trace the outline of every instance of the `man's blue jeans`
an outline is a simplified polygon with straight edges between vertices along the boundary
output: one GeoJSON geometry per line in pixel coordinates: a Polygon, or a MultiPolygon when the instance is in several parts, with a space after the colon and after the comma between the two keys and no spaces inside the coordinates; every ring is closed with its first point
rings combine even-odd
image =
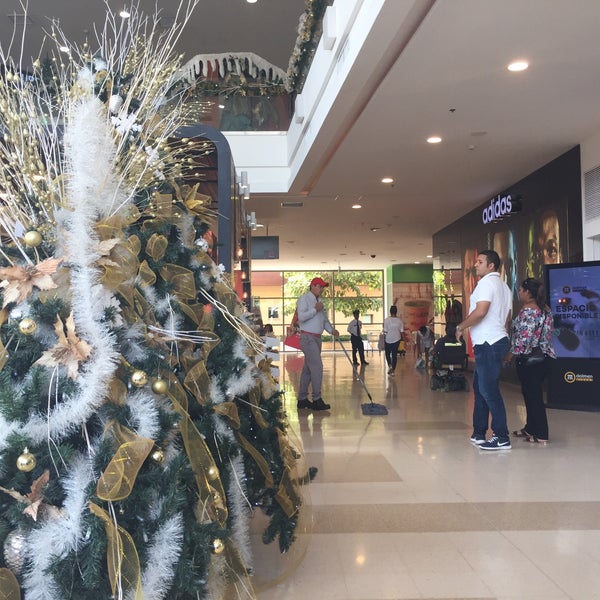
{"type": "Polygon", "coordinates": [[[504,357],[510,349],[510,343],[508,336],[490,345],[486,343],[474,346],[475,360],[475,368],[473,381],[474,397],[474,403],[473,422],[474,434],[485,436],[488,426],[490,412],[492,417],[491,428],[495,436],[504,439],[509,437],[507,425],[505,405],[499,387],[499,379],[504,357]]]}

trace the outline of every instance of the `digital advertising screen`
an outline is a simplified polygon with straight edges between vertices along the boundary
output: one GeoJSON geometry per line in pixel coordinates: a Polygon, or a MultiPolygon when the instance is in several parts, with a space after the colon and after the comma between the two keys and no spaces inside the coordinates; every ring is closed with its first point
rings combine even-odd
{"type": "Polygon", "coordinates": [[[251,238],[251,256],[252,260],[271,259],[279,259],[279,236],[260,236],[254,237],[251,238]]]}
{"type": "Polygon", "coordinates": [[[583,263],[569,263],[554,265],[547,265],[546,278],[546,285],[549,305],[554,316],[555,333],[554,340],[555,351],[558,358],[600,358],[600,261],[583,263]]]}
{"type": "Polygon", "coordinates": [[[545,274],[548,303],[554,317],[555,329],[553,343],[557,358],[550,369],[547,389],[549,407],[582,410],[600,410],[600,261],[593,262],[567,263],[546,266],[545,274]]]}

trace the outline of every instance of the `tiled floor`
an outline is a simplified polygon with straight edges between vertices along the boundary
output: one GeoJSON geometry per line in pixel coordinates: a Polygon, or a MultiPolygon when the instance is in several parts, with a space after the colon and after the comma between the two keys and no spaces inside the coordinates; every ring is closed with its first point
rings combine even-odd
{"type": "MultiPolygon", "coordinates": [[[[426,599],[461,600],[600,600],[600,413],[556,410],[548,410],[551,444],[546,447],[533,446],[513,437],[511,452],[484,452],[469,444],[473,392],[433,392],[429,386],[429,373],[415,370],[412,357],[401,359],[395,377],[387,377],[384,358],[375,352],[361,373],[374,402],[388,406],[388,416],[363,416],[360,405],[369,400],[344,354],[325,354],[324,399],[333,406],[329,415],[296,410],[296,389],[302,362],[301,354],[283,354],[280,361],[281,379],[292,427],[306,453],[306,463],[320,469],[308,490],[297,542],[288,554],[280,556],[275,545],[253,544],[256,558],[254,582],[260,600],[355,600],[426,599]]],[[[510,430],[522,427],[524,414],[519,387],[506,383],[503,387],[510,430]]]]}

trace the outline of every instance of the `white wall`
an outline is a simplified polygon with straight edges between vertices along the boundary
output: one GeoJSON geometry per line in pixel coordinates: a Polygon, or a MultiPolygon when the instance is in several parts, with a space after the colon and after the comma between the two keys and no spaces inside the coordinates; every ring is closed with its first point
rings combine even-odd
{"type": "Polygon", "coordinates": [[[600,260],[600,217],[586,223],[584,201],[585,196],[584,173],[600,165],[600,130],[592,135],[580,144],[581,152],[582,199],[583,237],[583,257],[585,261],[600,260]]]}

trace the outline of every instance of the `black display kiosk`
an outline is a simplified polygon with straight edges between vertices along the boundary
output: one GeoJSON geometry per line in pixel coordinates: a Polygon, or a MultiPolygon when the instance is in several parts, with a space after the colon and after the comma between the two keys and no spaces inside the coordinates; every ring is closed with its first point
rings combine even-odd
{"type": "Polygon", "coordinates": [[[591,262],[567,263],[545,266],[545,279],[548,303],[554,317],[555,334],[554,343],[557,359],[553,361],[548,380],[548,407],[555,408],[585,410],[600,410],[600,260],[591,262]]]}

